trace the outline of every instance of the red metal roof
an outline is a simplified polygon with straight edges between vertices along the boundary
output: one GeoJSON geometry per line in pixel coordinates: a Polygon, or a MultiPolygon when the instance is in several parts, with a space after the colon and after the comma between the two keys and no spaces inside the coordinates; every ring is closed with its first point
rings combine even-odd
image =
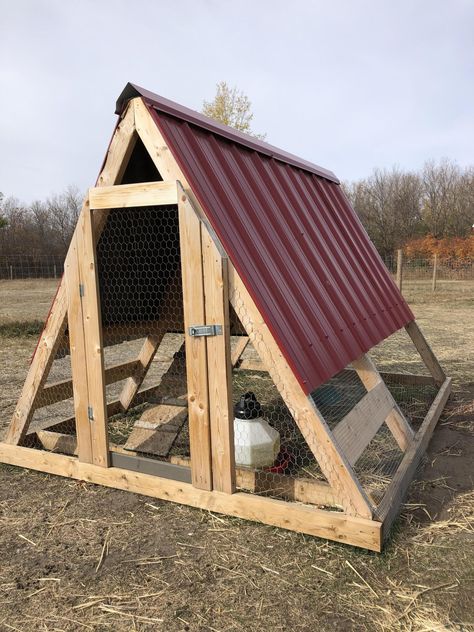
{"type": "Polygon", "coordinates": [[[412,320],[414,316],[398,289],[335,178],[323,175],[321,168],[304,168],[285,158],[283,152],[270,156],[243,141],[198,123],[162,107],[160,98],[149,94],[145,98],[151,113],[223,245],[305,392],[309,393],[361,355],[412,320]]]}

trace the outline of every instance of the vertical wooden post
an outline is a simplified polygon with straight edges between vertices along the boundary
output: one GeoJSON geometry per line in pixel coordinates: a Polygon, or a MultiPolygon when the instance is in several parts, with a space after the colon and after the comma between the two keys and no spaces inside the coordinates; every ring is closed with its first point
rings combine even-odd
{"type": "Polygon", "coordinates": [[[433,269],[432,286],[432,290],[434,293],[436,289],[437,277],[438,257],[437,253],[434,254],[433,265],[433,269]]]}
{"type": "Polygon", "coordinates": [[[400,292],[402,292],[403,270],[403,253],[402,249],[398,249],[397,252],[397,265],[396,280],[398,288],[399,288],[400,292]]]}
{"type": "Polygon", "coordinates": [[[84,332],[84,347],[87,375],[88,405],[87,416],[90,424],[92,452],[92,464],[108,467],[108,447],[107,414],[105,387],[104,359],[102,335],[102,325],[96,257],[92,224],[92,213],[87,202],[85,209],[79,220],[77,238],[77,249],[82,299],[82,316],[84,332]]]}
{"type": "Polygon", "coordinates": [[[210,424],[211,432],[213,486],[215,490],[230,493],[235,492],[235,457],[232,400],[232,377],[230,335],[228,277],[228,259],[220,253],[206,226],[201,225],[204,279],[206,325],[221,325],[223,334],[207,337],[207,346],[210,424]]]}
{"type": "Polygon", "coordinates": [[[188,410],[191,456],[191,473],[193,485],[201,489],[212,490],[211,450],[206,341],[205,337],[190,336],[189,329],[192,325],[205,325],[205,316],[202,251],[200,222],[179,182],[178,186],[178,201],[183,299],[188,400],[188,410]]]}
{"type": "Polygon", "coordinates": [[[82,308],[81,283],[79,267],[77,230],[73,236],[65,262],[65,272],[64,276],[67,298],[68,329],[71,360],[71,365],[74,401],[74,410],[76,429],[78,457],[81,462],[93,463],[91,431],[88,415],[88,395],[87,372],[82,308]]]}
{"type": "Polygon", "coordinates": [[[10,280],[13,280],[13,267],[14,266],[10,265],[10,280]]]}

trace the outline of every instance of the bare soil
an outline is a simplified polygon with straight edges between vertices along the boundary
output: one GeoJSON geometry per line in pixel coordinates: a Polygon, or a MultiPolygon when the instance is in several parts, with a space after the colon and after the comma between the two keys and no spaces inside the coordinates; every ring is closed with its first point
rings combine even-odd
{"type": "MultiPolygon", "coordinates": [[[[67,630],[122,631],[272,631],[358,630],[463,631],[474,630],[473,586],[474,582],[474,490],[472,465],[474,457],[474,295],[463,291],[443,301],[420,295],[412,306],[422,327],[450,375],[454,376],[455,391],[438,425],[425,460],[383,554],[379,555],[307,536],[105,488],[0,465],[0,630],[47,631],[67,630]]],[[[0,338],[0,418],[5,423],[11,413],[36,341],[32,336],[0,338]]],[[[14,320],[44,317],[54,288],[46,284],[42,292],[33,287],[10,289],[0,286],[0,318],[14,320]]],[[[399,345],[392,345],[395,364],[399,345]]]]}

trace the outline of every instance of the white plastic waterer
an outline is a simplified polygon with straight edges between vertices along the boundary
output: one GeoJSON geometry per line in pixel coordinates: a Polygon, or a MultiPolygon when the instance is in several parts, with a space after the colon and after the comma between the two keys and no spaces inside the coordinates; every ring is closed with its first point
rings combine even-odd
{"type": "Polygon", "coordinates": [[[252,392],[246,392],[234,407],[234,428],[235,460],[237,465],[257,468],[273,466],[280,449],[280,436],[277,430],[271,427],[262,416],[261,406],[252,392]]]}

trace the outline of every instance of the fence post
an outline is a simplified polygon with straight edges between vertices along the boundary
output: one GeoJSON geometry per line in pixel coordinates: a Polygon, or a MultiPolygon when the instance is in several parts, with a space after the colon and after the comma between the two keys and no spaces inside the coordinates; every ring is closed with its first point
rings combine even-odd
{"type": "Polygon", "coordinates": [[[397,252],[397,264],[396,279],[397,285],[401,293],[402,291],[403,268],[403,253],[402,249],[398,249],[397,252]]]}
{"type": "Polygon", "coordinates": [[[54,277],[56,280],[57,276],[57,268],[55,263],[53,267],[54,269],[54,277]]]}
{"type": "Polygon", "coordinates": [[[13,280],[13,267],[14,266],[10,265],[10,279],[13,280]]]}
{"type": "Polygon", "coordinates": [[[434,254],[433,269],[432,286],[432,290],[434,293],[436,289],[437,277],[438,257],[437,253],[434,254]]]}

